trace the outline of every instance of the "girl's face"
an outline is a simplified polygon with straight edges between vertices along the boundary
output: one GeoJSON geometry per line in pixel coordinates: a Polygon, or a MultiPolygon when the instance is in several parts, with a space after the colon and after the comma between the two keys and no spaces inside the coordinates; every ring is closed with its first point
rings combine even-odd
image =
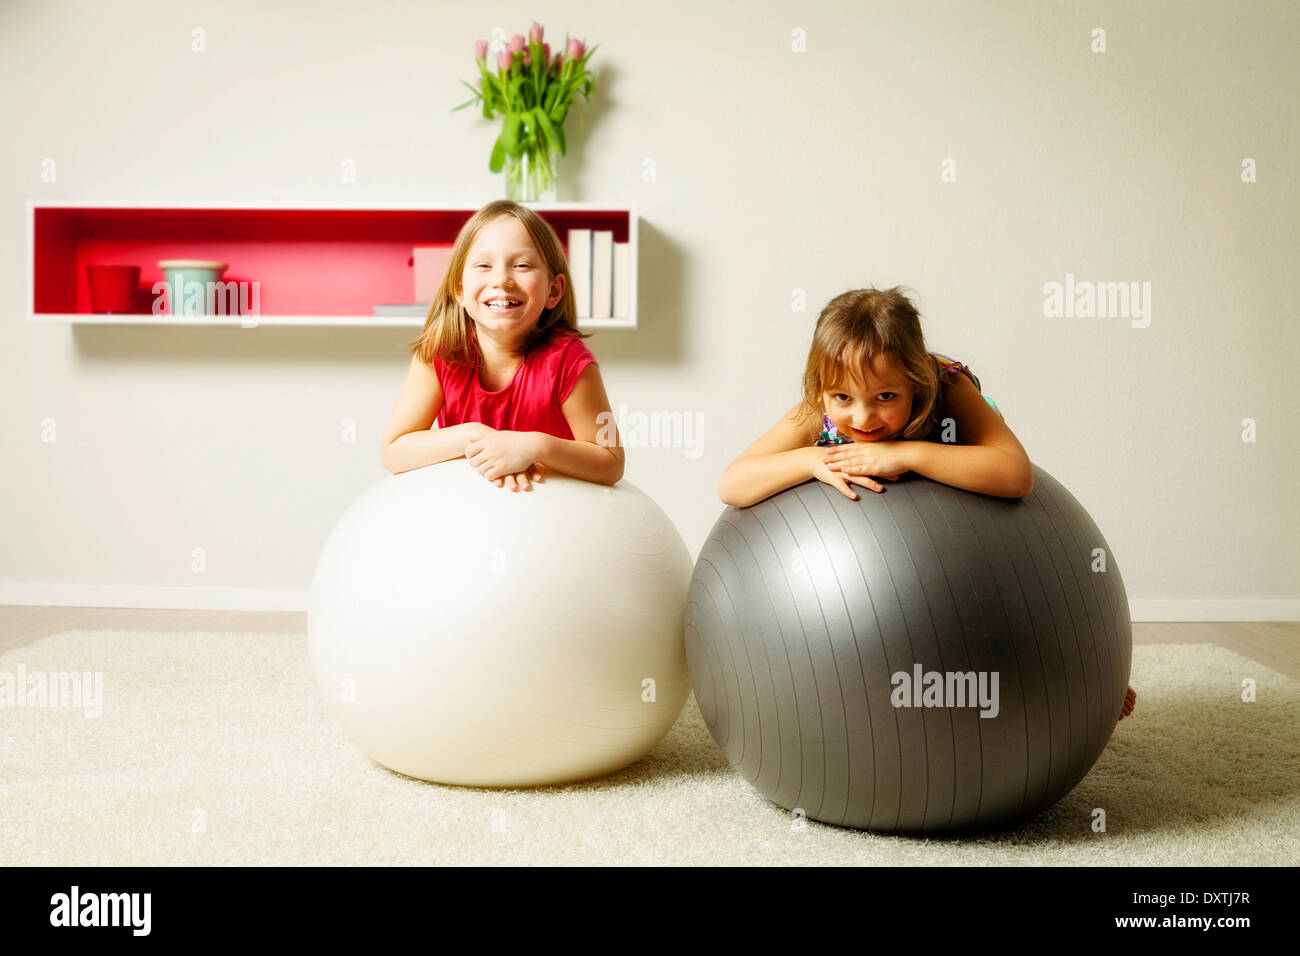
{"type": "Polygon", "coordinates": [[[514,333],[525,333],[536,325],[544,309],[552,308],[561,301],[564,291],[564,276],[560,273],[552,279],[548,274],[545,261],[538,252],[522,223],[512,215],[503,215],[483,228],[466,258],[458,301],[480,327],[511,338],[514,333]],[[495,309],[488,303],[509,299],[515,304],[495,309]]]}
{"type": "Polygon", "coordinates": [[[913,391],[892,355],[873,355],[871,368],[866,370],[865,381],[849,375],[847,370],[841,370],[838,380],[830,382],[822,396],[825,412],[840,433],[856,442],[889,440],[905,427],[910,417],[913,391]]]}

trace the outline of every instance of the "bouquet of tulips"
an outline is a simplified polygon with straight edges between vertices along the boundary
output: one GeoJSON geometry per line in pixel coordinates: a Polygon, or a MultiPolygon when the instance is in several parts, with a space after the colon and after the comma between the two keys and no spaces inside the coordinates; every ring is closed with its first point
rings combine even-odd
{"type": "Polygon", "coordinates": [[[585,66],[597,47],[587,50],[583,41],[566,37],[566,49],[551,58],[550,44],[543,42],[544,27],[534,21],[528,40],[517,33],[498,54],[495,72],[488,67],[488,41],[480,40],[476,42],[475,57],[481,75],[477,88],[463,82],[476,96],[451,110],[455,111],[481,101],[483,118],[491,119],[495,111],[503,115],[503,127],[492,149],[489,166],[494,174],[506,169],[509,198],[528,201],[554,186],[555,176],[551,157],[553,149],[563,155],[568,150],[562,126],[575,93],[581,92],[590,107],[589,94],[594,86],[594,76],[585,66]]]}

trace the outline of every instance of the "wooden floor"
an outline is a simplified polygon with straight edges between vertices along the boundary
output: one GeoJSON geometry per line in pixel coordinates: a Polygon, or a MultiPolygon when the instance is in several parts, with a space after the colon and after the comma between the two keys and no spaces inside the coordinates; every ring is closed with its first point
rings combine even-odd
{"type": "MultiPolygon", "coordinates": [[[[249,632],[283,634],[306,633],[306,613],[296,612],[262,612],[11,606],[0,606],[0,652],[64,630],[121,630],[249,632]]],[[[1234,623],[1192,622],[1184,623],[1134,623],[1134,644],[1181,643],[1214,643],[1300,681],[1300,623],[1234,623]]]]}

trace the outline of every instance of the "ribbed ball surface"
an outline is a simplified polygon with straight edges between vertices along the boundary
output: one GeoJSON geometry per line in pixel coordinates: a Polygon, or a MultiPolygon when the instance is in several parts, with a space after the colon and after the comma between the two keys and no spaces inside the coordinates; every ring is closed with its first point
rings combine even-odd
{"type": "Polygon", "coordinates": [[[349,738],[372,759],[406,775],[449,784],[507,788],[554,784],[606,775],[639,760],[669,731],[690,693],[683,646],[683,613],[692,568],[689,552],[669,517],[646,495],[626,480],[608,487],[551,473],[529,493],[499,489],[459,459],[387,477],[366,491],[348,508],[328,538],[315,569],[307,628],[311,659],[324,701],[349,738]]]}
{"type": "Polygon", "coordinates": [[[1085,776],[1109,740],[1123,704],[1131,662],[1131,625],[1124,585],[1106,540],[1077,500],[1049,474],[1035,466],[1035,489],[1021,500],[970,493],[912,474],[852,501],[824,483],[812,480],[745,509],[730,507],[719,517],[697,560],[686,609],[686,654],[695,694],[711,733],[732,764],[759,792],[777,804],[823,822],[864,829],[903,832],[963,830],[1007,824],[1054,804],[1085,776]],[[916,663],[926,672],[998,672],[998,714],[988,719],[974,706],[894,707],[891,674],[913,674],[916,663]]]}

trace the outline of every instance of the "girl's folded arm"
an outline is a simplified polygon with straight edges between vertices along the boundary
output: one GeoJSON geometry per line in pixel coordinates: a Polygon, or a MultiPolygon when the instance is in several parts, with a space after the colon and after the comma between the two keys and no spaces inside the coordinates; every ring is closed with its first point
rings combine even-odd
{"type": "Polygon", "coordinates": [[[1034,481],[1032,463],[1016,436],[967,378],[958,376],[945,397],[944,415],[951,414],[958,424],[960,444],[915,441],[907,443],[912,470],[932,479],[969,491],[1003,497],[1022,497],[1032,492],[1034,481]]]}
{"type": "Polygon", "coordinates": [[[572,441],[541,432],[534,433],[540,449],[537,461],[556,472],[596,483],[614,485],[623,477],[625,458],[599,368],[594,362],[584,369],[561,408],[574,436],[572,441]]]}
{"type": "Polygon", "coordinates": [[[480,423],[466,423],[446,428],[431,429],[443,404],[444,396],[435,370],[414,355],[408,369],[408,374],[390,415],[381,443],[381,463],[385,469],[396,474],[463,456],[467,444],[484,431],[480,423]]]}
{"type": "Polygon", "coordinates": [[[820,457],[821,449],[810,453],[821,419],[820,413],[809,413],[799,418],[799,406],[795,406],[767,432],[748,447],[724,472],[718,484],[718,494],[723,503],[737,507],[747,507],[780,491],[801,483],[813,477],[813,460],[820,457]]]}

